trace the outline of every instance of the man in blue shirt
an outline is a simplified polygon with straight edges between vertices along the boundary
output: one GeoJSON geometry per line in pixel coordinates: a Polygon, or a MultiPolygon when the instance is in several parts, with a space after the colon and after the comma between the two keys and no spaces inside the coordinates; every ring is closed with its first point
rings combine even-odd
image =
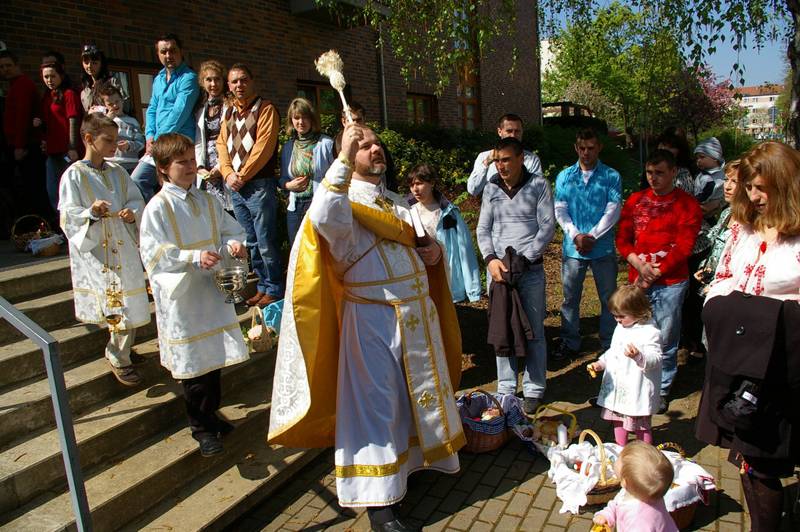
{"type": "Polygon", "coordinates": [[[563,231],[562,264],[563,302],[561,308],[561,344],[553,353],[554,358],[572,357],[578,354],[581,338],[579,328],[580,315],[579,310],[586,271],[591,267],[601,306],[599,334],[603,350],[609,347],[616,322],[607,307],[608,298],[616,288],[617,264],[614,243],[614,226],[619,219],[621,210],[621,178],[617,171],[600,162],[599,156],[603,146],[595,132],[589,128],[577,132],[575,147],[579,159],[576,164],[561,171],[556,179],[555,198],[555,217],[563,231]]]}
{"type": "Polygon", "coordinates": [[[152,143],[162,134],[176,132],[195,140],[195,123],[193,113],[194,106],[199,96],[199,87],[197,75],[183,62],[182,45],[180,39],[174,34],[168,33],[158,38],[155,45],[159,60],[164,67],[157,75],[153,82],[151,99],[147,109],[145,122],[146,152],[130,176],[140,189],[146,202],[150,200],[158,186],[155,167],[150,152],[152,143]]]}

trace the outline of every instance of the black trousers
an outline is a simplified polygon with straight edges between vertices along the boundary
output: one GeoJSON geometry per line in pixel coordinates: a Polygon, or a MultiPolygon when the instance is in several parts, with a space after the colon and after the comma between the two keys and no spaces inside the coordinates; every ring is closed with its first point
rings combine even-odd
{"type": "Polygon", "coordinates": [[[183,394],[190,428],[195,439],[200,440],[206,435],[219,433],[223,426],[223,422],[219,418],[216,413],[220,406],[221,396],[221,370],[218,369],[195,378],[182,380],[183,394]]]}

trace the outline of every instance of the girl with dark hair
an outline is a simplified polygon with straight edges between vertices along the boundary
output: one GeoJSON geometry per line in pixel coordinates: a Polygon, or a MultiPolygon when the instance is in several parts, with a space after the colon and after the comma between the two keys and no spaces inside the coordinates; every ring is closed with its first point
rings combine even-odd
{"type": "Polygon", "coordinates": [[[46,188],[52,209],[57,210],[59,183],[61,176],[69,164],[78,160],[81,147],[80,136],[80,125],[82,113],[79,94],[71,87],[71,83],[62,66],[58,62],[41,65],[41,73],[43,81],[48,90],[42,98],[39,116],[33,120],[34,127],[45,127],[43,150],[47,156],[46,165],[46,188]]]}
{"type": "Polygon", "coordinates": [[[124,110],[127,114],[129,110],[127,107],[128,98],[118,79],[112,76],[108,66],[108,62],[103,52],[93,44],[87,44],[83,46],[81,55],[82,71],[81,81],[82,89],[80,94],[80,98],[84,111],[88,113],[94,105],[102,105],[98,99],[97,90],[100,85],[104,83],[110,83],[118,89],[123,96],[124,110]]]}
{"type": "Polygon", "coordinates": [[[461,217],[459,209],[445,198],[436,188],[438,173],[433,166],[422,163],[412,168],[408,175],[408,183],[410,191],[408,198],[409,205],[418,212],[428,234],[442,244],[447,262],[451,292],[454,303],[468,300],[473,302],[480,299],[481,291],[479,268],[470,231],[461,217]]]}

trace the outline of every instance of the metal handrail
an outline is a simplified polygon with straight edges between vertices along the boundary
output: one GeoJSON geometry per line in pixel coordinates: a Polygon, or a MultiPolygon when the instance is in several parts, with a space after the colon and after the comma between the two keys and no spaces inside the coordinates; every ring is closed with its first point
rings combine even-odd
{"type": "Polygon", "coordinates": [[[60,445],[64,462],[73,510],[75,514],[77,529],[82,532],[90,532],[92,528],[92,520],[85,489],[71,413],[59,352],[59,346],[55,338],[25,315],[4,298],[0,296],[0,318],[5,318],[9,324],[25,335],[42,349],[55,415],[60,445]]]}

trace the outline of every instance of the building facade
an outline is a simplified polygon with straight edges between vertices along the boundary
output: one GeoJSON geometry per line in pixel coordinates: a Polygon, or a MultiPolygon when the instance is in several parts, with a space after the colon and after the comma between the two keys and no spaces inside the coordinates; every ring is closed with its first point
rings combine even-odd
{"type": "Polygon", "coordinates": [[[746,111],[746,115],[741,119],[740,128],[753,137],[759,140],[782,139],[783,135],[779,122],[780,116],[780,111],[777,106],[778,99],[783,90],[783,86],[778,84],[766,84],[758,86],[741,87],[735,90],[735,98],[741,108],[746,111]]]}
{"type": "Polygon", "coordinates": [[[0,37],[20,58],[22,69],[36,79],[42,53],[51,49],[65,54],[68,74],[79,80],[81,45],[92,42],[107,54],[112,71],[131,95],[135,116],[141,121],[149,101],[152,78],[160,69],[154,49],[154,37],[170,31],[182,38],[186,62],[195,69],[203,60],[216,59],[228,65],[243,61],[252,68],[261,96],[274,102],[283,115],[292,98],[301,95],[310,98],[323,113],[337,113],[339,98],[314,68],[314,59],[330,48],[338,50],[344,61],[349,97],[365,106],[369,120],[383,122],[384,114],[389,124],[404,122],[428,122],[450,127],[492,129],[501,113],[515,112],[531,123],[539,122],[539,64],[537,48],[536,0],[518,0],[517,36],[515,44],[499,38],[494,52],[481,59],[477,71],[462,77],[454,73],[453,81],[439,96],[422,80],[404,81],[390,45],[380,49],[377,33],[368,27],[343,28],[328,11],[317,8],[314,0],[298,0],[161,2],[146,0],[137,2],[117,0],[72,2],[67,0],[10,0],[4,3],[4,15],[0,20],[0,37]],[[518,48],[517,59],[513,74],[509,74],[513,44],[518,48]]]}

